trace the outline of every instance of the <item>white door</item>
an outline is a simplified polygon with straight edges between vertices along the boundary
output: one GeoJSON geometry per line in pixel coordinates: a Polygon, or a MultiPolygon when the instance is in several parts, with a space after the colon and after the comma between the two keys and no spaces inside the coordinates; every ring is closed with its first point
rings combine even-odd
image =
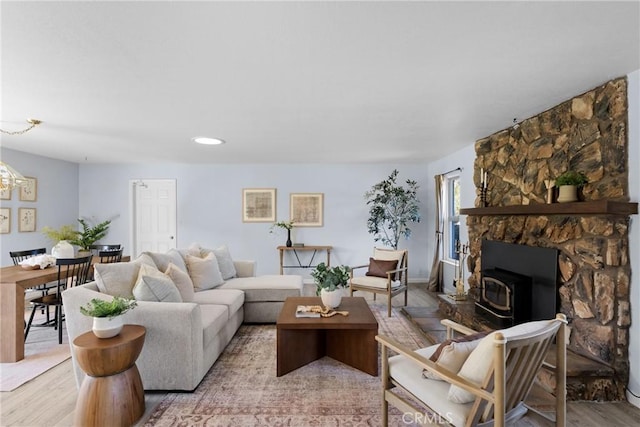
{"type": "Polygon", "coordinates": [[[160,180],[148,179],[131,181],[132,207],[132,216],[133,220],[132,229],[132,256],[137,257],[142,251],[163,252],[176,247],[176,231],[177,227],[176,216],[177,209],[176,200],[176,180],[160,180]]]}

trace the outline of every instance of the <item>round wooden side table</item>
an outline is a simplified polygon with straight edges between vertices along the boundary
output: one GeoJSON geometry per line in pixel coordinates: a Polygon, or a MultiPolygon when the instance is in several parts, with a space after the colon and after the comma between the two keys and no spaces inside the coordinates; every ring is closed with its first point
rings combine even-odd
{"type": "Polygon", "coordinates": [[[85,426],[131,426],[144,414],[145,409],[144,390],[140,375],[135,363],[143,347],[146,331],[144,327],[137,325],[124,325],[120,334],[113,338],[103,339],[97,338],[91,330],[75,338],[73,344],[78,364],[87,375],[84,380],[79,391],[74,416],[74,425],[85,426]]]}

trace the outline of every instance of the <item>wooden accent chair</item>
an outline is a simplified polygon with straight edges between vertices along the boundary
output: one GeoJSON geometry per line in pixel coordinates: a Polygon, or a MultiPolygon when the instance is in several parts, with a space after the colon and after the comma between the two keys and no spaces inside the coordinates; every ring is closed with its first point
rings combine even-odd
{"type": "Polygon", "coordinates": [[[391,317],[392,305],[391,301],[392,297],[404,292],[404,305],[407,306],[408,278],[408,250],[396,250],[380,248],[374,248],[373,257],[370,258],[368,264],[356,266],[351,268],[349,284],[350,286],[350,296],[353,296],[354,291],[361,291],[372,292],[375,301],[377,294],[382,294],[387,296],[388,311],[388,317],[391,317]],[[363,268],[369,268],[364,276],[355,276],[354,271],[363,268]],[[394,268],[385,268],[385,263],[392,266],[394,268]],[[395,266],[392,265],[395,260],[395,266]]]}
{"type": "MultiPolygon", "coordinates": [[[[445,364],[442,348],[436,363],[431,360],[439,345],[413,351],[385,336],[375,337],[382,345],[382,404],[383,425],[388,426],[388,404],[392,404],[406,414],[416,414],[416,418],[425,423],[461,426],[491,425],[501,427],[516,420],[525,415],[528,409],[524,403],[552,342],[556,338],[556,364],[555,368],[556,390],[555,426],[566,426],[566,317],[559,313],[554,320],[530,322],[492,333],[483,338],[466,343],[473,343],[459,370],[451,365],[451,353],[445,364]],[[390,357],[389,349],[399,354],[390,357]],[[407,400],[407,392],[415,402],[407,400]],[[417,407],[416,401],[428,409],[417,407]],[[424,378],[435,374],[435,379],[424,378]],[[396,393],[399,388],[405,393],[396,393]]],[[[467,335],[475,331],[448,320],[442,320],[450,337],[453,329],[467,335]]],[[[465,349],[464,345],[456,349],[465,349]]]]}

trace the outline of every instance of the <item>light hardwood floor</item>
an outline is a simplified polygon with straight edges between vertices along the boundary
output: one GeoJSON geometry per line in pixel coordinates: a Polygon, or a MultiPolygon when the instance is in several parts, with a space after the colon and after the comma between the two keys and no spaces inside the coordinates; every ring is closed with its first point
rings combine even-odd
{"type": "MultiPolygon", "coordinates": [[[[71,361],[68,360],[13,391],[0,393],[0,426],[11,427],[72,426],[74,409],[77,396],[77,391],[71,361]]],[[[568,425],[584,427],[619,426],[640,426],[640,409],[626,402],[607,403],[589,402],[568,402],[568,425]]],[[[429,293],[423,291],[419,284],[410,284],[409,306],[433,306],[437,303],[429,293]]],[[[164,393],[146,393],[145,397],[147,410],[138,424],[142,424],[165,395],[164,393]]],[[[518,427],[533,427],[552,425],[534,414],[532,414],[517,422],[518,427]]],[[[403,296],[396,296],[394,300],[394,306],[401,306],[403,296]]],[[[371,296],[365,293],[358,294],[370,300],[371,296]]]]}

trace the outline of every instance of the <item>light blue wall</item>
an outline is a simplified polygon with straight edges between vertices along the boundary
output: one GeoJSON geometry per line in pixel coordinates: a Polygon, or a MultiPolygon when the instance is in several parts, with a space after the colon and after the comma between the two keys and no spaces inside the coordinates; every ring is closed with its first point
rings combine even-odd
{"type": "MultiPolygon", "coordinates": [[[[113,222],[105,242],[129,244],[130,211],[129,202],[129,181],[140,179],[175,179],[177,183],[178,224],[177,247],[186,247],[195,241],[204,246],[227,244],[234,258],[257,260],[258,274],[277,274],[279,266],[277,246],[285,243],[286,235],[269,234],[270,223],[242,223],[242,188],[277,188],[277,220],[289,220],[289,193],[324,193],[324,226],[294,229],[293,240],[310,245],[333,245],[331,264],[355,265],[367,262],[375,242],[366,227],[368,212],[363,195],[371,186],[385,178],[396,168],[400,171],[399,180],[414,179],[420,184],[419,197],[422,202],[423,218],[432,198],[426,188],[431,179],[424,166],[416,164],[388,165],[311,164],[297,165],[240,165],[195,165],[180,164],[80,165],[80,215],[101,220],[118,216],[113,222]]],[[[410,240],[401,240],[400,247],[410,249],[410,275],[412,279],[425,278],[430,267],[426,252],[428,236],[426,222],[412,225],[413,234],[410,240]]]]}
{"type": "Polygon", "coordinates": [[[49,241],[39,230],[44,226],[59,227],[65,224],[77,224],[79,202],[78,181],[78,164],[29,154],[22,152],[4,148],[0,148],[1,159],[25,176],[37,178],[37,200],[33,202],[19,201],[19,191],[13,190],[11,200],[1,200],[0,205],[11,209],[11,233],[0,235],[1,266],[12,265],[9,251],[16,250],[24,250],[42,247],[46,247],[49,252],[54,243],[49,241]],[[18,232],[18,211],[20,207],[31,208],[36,208],[36,232],[18,232]]]}

